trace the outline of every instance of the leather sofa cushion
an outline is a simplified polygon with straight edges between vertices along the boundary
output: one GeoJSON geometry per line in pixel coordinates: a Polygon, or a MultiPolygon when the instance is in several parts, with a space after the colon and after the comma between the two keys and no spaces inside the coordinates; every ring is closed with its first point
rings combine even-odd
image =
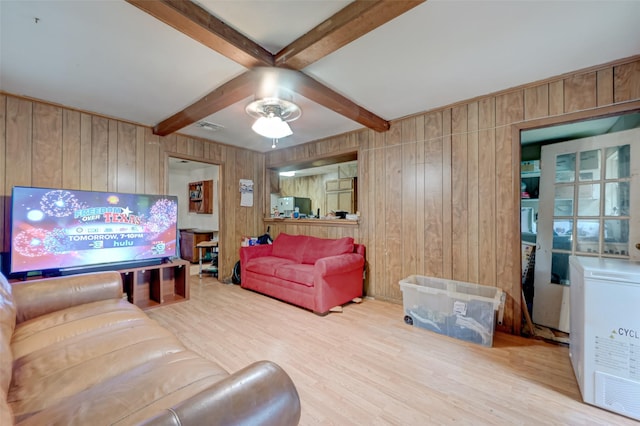
{"type": "MultiPolygon", "coordinates": [[[[163,398],[167,394],[179,391],[190,383],[181,371],[176,373],[180,380],[158,373],[158,378],[148,379],[156,387],[130,387],[139,378],[128,377],[135,371],[154,365],[161,371],[164,365],[171,357],[194,359],[200,358],[189,353],[174,335],[146,316],[139,308],[121,299],[112,299],[77,306],[32,319],[16,326],[13,343],[14,353],[13,378],[7,399],[17,421],[27,420],[37,423],[36,419],[50,424],[52,420],[46,415],[30,417],[41,410],[57,412],[59,406],[67,406],[67,411],[59,411],[60,417],[77,412],[79,425],[83,414],[74,407],[86,405],[81,396],[94,393],[114,404],[111,395],[124,386],[131,393],[141,393],[145,403],[138,406],[132,403],[123,401],[128,411],[107,414],[96,412],[91,404],[91,411],[98,415],[90,419],[84,418],[84,424],[109,423],[105,419],[109,418],[115,421],[163,398]],[[177,383],[174,390],[164,383],[177,383]],[[104,383],[110,383],[110,389],[103,389],[104,383]]],[[[208,369],[219,379],[229,374],[213,363],[208,369]]],[[[128,401],[136,400],[132,395],[127,395],[128,401]]],[[[200,390],[200,384],[192,388],[200,390]]],[[[105,412],[109,405],[105,402],[105,412]]]]}
{"type": "Polygon", "coordinates": [[[21,426],[49,424],[80,425],[107,424],[112,425],[126,425],[137,424],[190,397],[228,376],[228,373],[215,363],[209,361],[190,351],[184,350],[145,362],[123,373],[105,380],[78,393],[61,398],[47,409],[21,419],[21,426]]]}
{"type": "Polygon", "coordinates": [[[11,285],[1,273],[0,275],[0,424],[12,424],[12,418],[11,412],[6,401],[6,396],[8,392],[12,375],[13,357],[11,347],[11,339],[15,328],[16,318],[16,310],[11,291],[11,285]]]}
{"type": "Polygon", "coordinates": [[[325,239],[314,237],[307,237],[307,243],[302,252],[302,263],[314,265],[316,261],[322,258],[349,253],[353,253],[354,249],[354,241],[352,237],[345,237],[337,239],[325,239]]]}
{"type": "Polygon", "coordinates": [[[76,336],[80,338],[91,333],[100,333],[102,329],[119,324],[130,324],[136,321],[145,321],[150,319],[138,308],[123,299],[111,299],[80,305],[47,314],[21,323],[16,327],[12,342],[13,357],[17,359],[30,353],[49,346],[58,342],[63,342],[76,336]]]}
{"type": "Polygon", "coordinates": [[[264,256],[250,259],[246,266],[246,271],[254,272],[263,275],[274,276],[276,275],[276,271],[280,266],[288,264],[293,264],[295,263],[291,260],[273,256],[264,256]]]}
{"type": "Polygon", "coordinates": [[[278,278],[297,283],[310,287],[314,287],[314,266],[307,264],[297,264],[294,263],[283,265],[277,268],[275,275],[278,278]]]}

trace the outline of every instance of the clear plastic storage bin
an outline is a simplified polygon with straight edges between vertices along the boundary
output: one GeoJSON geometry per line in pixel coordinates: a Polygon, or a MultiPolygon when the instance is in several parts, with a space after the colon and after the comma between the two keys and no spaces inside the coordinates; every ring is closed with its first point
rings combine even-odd
{"type": "Polygon", "coordinates": [[[492,346],[495,322],[501,323],[504,305],[504,292],[499,288],[426,276],[412,275],[399,282],[403,295],[404,316],[405,323],[462,340],[483,345],[488,347],[492,346]]]}

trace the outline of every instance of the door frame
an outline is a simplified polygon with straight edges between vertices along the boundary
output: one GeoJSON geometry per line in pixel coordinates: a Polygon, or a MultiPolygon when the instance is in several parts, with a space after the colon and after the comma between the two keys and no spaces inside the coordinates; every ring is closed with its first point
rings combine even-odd
{"type": "MultiPolygon", "coordinates": [[[[168,194],[169,184],[169,157],[187,160],[200,163],[208,164],[212,166],[218,166],[218,180],[214,189],[217,194],[217,204],[213,207],[218,209],[218,241],[224,241],[225,227],[219,225],[224,223],[226,214],[225,203],[222,202],[222,189],[225,188],[224,183],[224,173],[225,161],[217,161],[201,157],[170,151],[164,151],[164,157],[162,175],[164,191],[165,194],[168,194]]],[[[223,270],[231,270],[234,264],[227,264],[221,255],[218,260],[218,271],[223,270]]]]}
{"type": "MultiPolygon", "coordinates": [[[[511,216],[512,224],[512,229],[520,231],[521,227],[520,220],[521,220],[520,203],[521,196],[521,179],[520,181],[522,148],[521,139],[521,132],[523,131],[563,124],[567,124],[599,118],[603,118],[631,113],[636,113],[640,112],[640,101],[629,102],[592,108],[570,113],[565,113],[550,117],[536,118],[522,121],[511,125],[512,141],[512,152],[517,155],[518,161],[512,161],[512,190],[518,205],[513,207],[511,216]]],[[[521,280],[522,274],[522,262],[514,262],[514,268],[512,275],[514,280],[521,280]]],[[[517,317],[514,321],[514,326],[521,334],[521,317],[517,317]]],[[[514,241],[513,247],[520,254],[522,239],[519,237],[517,247],[514,241]]],[[[518,303],[521,307],[521,311],[526,310],[526,304],[523,300],[519,300],[518,303]]]]}

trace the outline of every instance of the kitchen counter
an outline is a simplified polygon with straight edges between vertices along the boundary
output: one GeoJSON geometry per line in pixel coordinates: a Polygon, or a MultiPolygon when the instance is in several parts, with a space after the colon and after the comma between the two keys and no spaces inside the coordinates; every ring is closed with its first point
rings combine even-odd
{"type": "Polygon", "coordinates": [[[283,223],[292,224],[298,224],[324,226],[338,226],[357,227],[359,223],[359,220],[337,219],[322,219],[304,218],[300,219],[288,218],[264,218],[263,221],[267,224],[279,224],[283,223]]]}

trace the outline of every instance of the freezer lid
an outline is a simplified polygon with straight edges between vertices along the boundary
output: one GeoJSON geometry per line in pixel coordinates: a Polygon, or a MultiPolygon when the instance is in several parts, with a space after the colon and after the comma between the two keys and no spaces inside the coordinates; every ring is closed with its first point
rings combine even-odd
{"type": "Polygon", "coordinates": [[[599,279],[611,281],[623,282],[631,284],[636,284],[640,285],[640,262],[621,259],[603,258],[580,256],[570,256],[570,263],[583,272],[585,278],[599,279]]]}

